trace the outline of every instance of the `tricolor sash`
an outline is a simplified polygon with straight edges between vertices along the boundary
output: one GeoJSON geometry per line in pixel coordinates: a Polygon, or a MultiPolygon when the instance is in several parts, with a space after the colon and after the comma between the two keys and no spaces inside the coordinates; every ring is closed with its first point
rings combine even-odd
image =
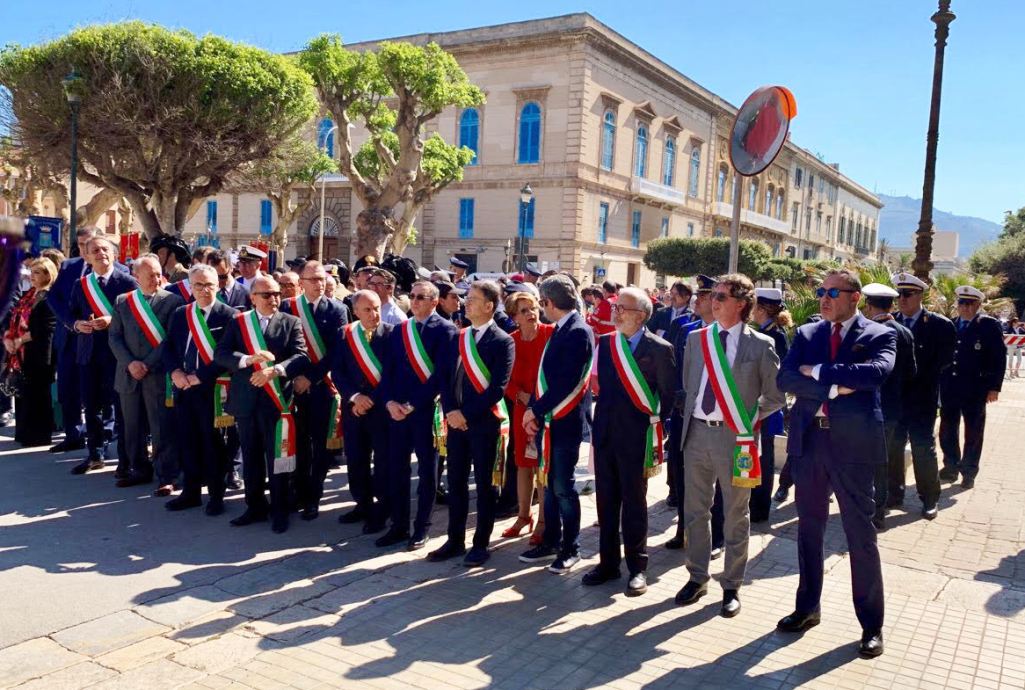
{"type": "MultiPolygon", "coordinates": [[[[275,377],[263,386],[265,391],[281,414],[275,429],[275,454],[273,473],[278,474],[295,471],[295,452],[296,446],[294,417],[291,411],[290,402],[285,399],[283,389],[279,380],[275,377]]],[[[236,316],[248,354],[252,356],[262,350],[268,350],[259,322],[259,318],[255,309],[240,314],[236,316]]],[[[267,364],[253,361],[252,367],[258,371],[264,369],[267,364]]]]}
{"type": "Polygon", "coordinates": [[[193,303],[186,308],[185,313],[187,325],[200,357],[204,364],[208,366],[212,363],[216,344],[205,318],[203,312],[197,303],[193,303]]]}
{"type": "Polygon", "coordinates": [[[324,357],[326,353],[326,346],[314,320],[312,308],[309,301],[304,294],[300,294],[295,300],[294,307],[297,316],[300,320],[304,336],[307,343],[311,361],[315,364],[319,363],[324,357]]]}
{"type": "MultiPolygon", "coordinates": [[[[459,351],[463,367],[467,377],[478,394],[483,393],[491,383],[491,374],[479,354],[476,341],[471,328],[463,328],[459,341],[459,351]]],[[[493,467],[492,484],[499,492],[504,483],[506,451],[510,430],[510,419],[507,406],[503,397],[492,408],[492,412],[499,421],[499,434],[496,446],[496,455],[493,467]]]]}
{"type": "Polygon", "coordinates": [[[401,329],[405,352],[412,368],[422,383],[426,383],[428,378],[434,373],[434,364],[423,344],[414,319],[407,319],[402,325],[401,329]]]}
{"type": "Polygon", "coordinates": [[[225,405],[227,401],[230,390],[231,380],[229,375],[225,374],[220,376],[215,380],[214,399],[214,424],[215,428],[228,428],[234,425],[235,421],[233,416],[229,414],[225,411],[225,405]]]}
{"type": "MultiPolygon", "coordinates": [[[[540,421],[541,451],[538,456],[539,468],[538,476],[541,486],[546,486],[551,454],[551,444],[549,430],[552,421],[566,416],[578,405],[583,398],[594,360],[590,359],[583,365],[579,381],[565,398],[556,404],[548,414],[540,421]]],[[[535,393],[536,398],[540,399],[547,391],[549,387],[544,372],[544,364],[551,338],[545,345],[540,362],[535,393]]]]}
{"type": "MultiPolygon", "coordinates": [[[[127,294],[126,301],[135,320],[149,344],[154,348],[158,347],[166,337],[166,333],[140,288],[127,294]]],[[[170,408],[174,406],[173,388],[169,374],[165,374],[165,406],[170,408]]]]}
{"type": "Polygon", "coordinates": [[[757,401],[750,412],[745,408],[720,338],[718,322],[701,330],[702,355],[708,375],[708,384],[712,386],[719,407],[722,411],[726,425],[736,434],[736,444],[733,455],[732,485],[741,488],[753,488],[761,485],[761,470],[759,458],[759,444],[755,425],[752,420],[757,420],[757,401]]]}
{"type": "Polygon", "coordinates": [[[85,296],[91,307],[94,316],[109,317],[113,315],[113,308],[110,302],[100,287],[99,280],[94,272],[80,278],[81,287],[85,296]]]}
{"type": "Polygon", "coordinates": [[[611,358],[620,380],[635,407],[650,418],[646,433],[644,469],[646,477],[653,477],[659,473],[663,459],[663,450],[664,430],[660,415],[661,402],[642,375],[628,341],[623,333],[616,333],[609,336],[611,358]]]}
{"type": "Polygon", "coordinates": [[[193,299],[193,295],[189,279],[186,278],[173,284],[173,285],[185,301],[187,304],[193,299]]]}
{"type": "Polygon", "coordinates": [[[359,321],[355,321],[347,327],[347,335],[346,340],[359,366],[368,382],[374,387],[380,384],[382,373],[382,365],[371,348],[366,336],[365,329],[359,321]]]}
{"type": "Polygon", "coordinates": [[[443,413],[440,400],[435,402],[432,427],[434,443],[434,448],[438,450],[439,456],[443,457],[447,457],[447,432],[448,434],[447,422],[443,413]]]}

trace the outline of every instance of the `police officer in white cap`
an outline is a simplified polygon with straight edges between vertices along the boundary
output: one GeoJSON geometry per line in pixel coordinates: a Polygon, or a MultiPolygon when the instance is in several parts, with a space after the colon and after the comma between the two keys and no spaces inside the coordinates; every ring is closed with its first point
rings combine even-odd
{"type": "Polygon", "coordinates": [[[973,286],[964,285],[956,288],[958,318],[956,322],[956,346],[952,365],[941,375],[941,414],[940,437],[944,468],[940,473],[941,478],[955,482],[960,474],[963,488],[972,489],[978,471],[983,442],[987,403],[997,402],[1007,361],[1000,320],[979,312],[986,295],[973,286]],[[964,419],[964,446],[962,450],[959,442],[960,422],[964,419]]]}
{"type": "MultiPolygon", "coordinates": [[[[922,304],[928,284],[909,272],[898,272],[891,277],[891,281],[898,293],[896,320],[910,330],[914,336],[917,373],[905,390],[902,413],[894,437],[894,444],[903,447],[910,437],[915,481],[922,504],[922,516],[933,520],[940,492],[935,435],[934,431],[938,405],[940,375],[952,362],[955,337],[954,325],[946,317],[925,309],[922,304]]],[[[902,462],[900,468],[893,467],[889,478],[887,507],[898,508],[903,506],[906,473],[902,462]]]]}
{"type": "Polygon", "coordinates": [[[251,245],[244,245],[239,249],[237,259],[237,265],[240,275],[237,282],[242,285],[245,290],[249,292],[253,283],[262,273],[260,269],[263,260],[267,258],[267,253],[251,245]]]}
{"type": "MultiPolygon", "coordinates": [[[[887,463],[878,466],[875,478],[875,514],[872,522],[878,531],[884,531],[887,508],[888,478],[891,474],[904,476],[905,441],[896,439],[904,395],[916,374],[913,334],[906,327],[897,322],[892,313],[894,299],[898,297],[898,292],[890,287],[877,282],[863,286],[862,293],[865,297],[864,316],[894,330],[897,336],[895,365],[890,375],[880,388],[881,407],[884,419],[884,429],[887,451],[887,463]]],[[[926,517],[931,520],[936,514],[935,505],[926,517]]]]}

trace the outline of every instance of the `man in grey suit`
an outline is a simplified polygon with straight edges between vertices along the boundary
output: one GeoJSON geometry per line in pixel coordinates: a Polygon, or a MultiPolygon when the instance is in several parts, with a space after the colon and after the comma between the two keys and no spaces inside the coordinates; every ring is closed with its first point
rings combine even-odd
{"type": "Polygon", "coordinates": [[[155,470],[158,481],[156,495],[165,496],[170,494],[180,471],[173,431],[173,417],[167,401],[166,373],[162,365],[163,342],[173,313],[183,302],[182,297],[160,288],[161,266],[156,254],[145,254],[134,263],[133,272],[140,289],[118,296],[109,332],[109,345],[117,361],[114,388],[119,395],[124,422],[125,442],[127,474],[116,482],[118,487],[128,487],[151,482],[155,470]],[[147,455],[147,434],[151,435],[153,447],[152,458],[147,455]]]}
{"type": "Polygon", "coordinates": [[[714,324],[689,334],[684,356],[684,388],[687,393],[682,421],[682,437],[686,462],[684,466],[684,515],[686,542],[686,563],[691,579],[675,597],[677,605],[689,605],[707,593],[711,547],[710,514],[717,479],[724,498],[726,547],[721,615],[728,618],[740,613],[738,591],[745,577],[750,524],[749,501],[751,488],[761,483],[760,475],[754,471],[759,434],[753,430],[757,421],[780,409],[786,402],[775,381],[781,364],[772,339],[744,325],[754,305],[754,285],[745,275],[733,274],[721,276],[711,294],[714,324]]]}

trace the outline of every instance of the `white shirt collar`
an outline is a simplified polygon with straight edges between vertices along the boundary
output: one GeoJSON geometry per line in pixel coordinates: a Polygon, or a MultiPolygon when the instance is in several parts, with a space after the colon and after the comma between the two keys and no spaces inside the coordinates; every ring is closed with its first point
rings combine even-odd
{"type": "Polygon", "coordinates": [[[98,279],[102,279],[107,280],[112,276],[115,270],[115,266],[112,264],[109,268],[107,272],[102,274],[94,272],[97,276],[98,279]]]}
{"type": "Polygon", "coordinates": [[[478,327],[472,327],[475,331],[475,338],[478,343],[485,333],[494,323],[494,319],[489,319],[486,323],[478,327]]]}
{"type": "Polygon", "coordinates": [[[561,328],[572,316],[574,313],[574,311],[570,311],[558,320],[556,324],[556,328],[561,328]]]}
{"type": "MultiPolygon", "coordinates": [[[[856,311],[850,318],[842,322],[841,323],[841,329],[840,333],[842,339],[848,333],[851,327],[857,318],[858,312],[856,311]]],[[[831,322],[831,331],[833,327],[831,322]]]]}
{"type": "MultiPolygon", "coordinates": [[[[744,321],[739,321],[731,327],[726,329],[732,339],[736,342],[736,338],[739,336],[743,329],[744,325],[744,321]]],[[[719,328],[722,328],[721,323],[719,328]]]]}

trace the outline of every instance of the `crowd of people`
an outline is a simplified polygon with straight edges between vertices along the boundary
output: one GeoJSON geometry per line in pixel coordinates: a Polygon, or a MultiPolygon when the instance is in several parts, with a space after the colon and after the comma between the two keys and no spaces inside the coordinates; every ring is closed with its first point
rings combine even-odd
{"type": "Polygon", "coordinates": [[[972,286],[959,287],[956,321],[922,307],[928,284],[908,273],[894,274],[891,285],[864,285],[849,269],[830,270],[817,290],[820,312],[795,329],[781,289],[757,287],[741,273],[676,282],[664,293],[617,285],[583,286],[570,274],[528,267],[498,280],[472,280],[463,261],[431,272],[406,260],[363,258],[350,270],[343,263],[296,259],[281,271],[262,273],[260,249],[190,251],[179,239],[161,237],[128,267],[117,262],[117,242],[93,228],[78,229],[76,259],[52,253],[30,261],[31,283],[12,309],[3,333],[8,359],[2,384],[17,398],[16,440],[27,446],[49,443],[57,408],[64,437],[50,452],[88,451],[71,472],[85,475],[116,457],[115,481],[120,488],[155,483],[170,512],[202,508],[210,517],[225,513],[225,493],[239,484],[235,463],[240,459],[245,509],[229,521],[236,527],[268,522],[275,533],[288,531],[290,518],[318,519],[326,475],[344,460],[352,506],[337,519],[376,537],[377,547],[426,548],[438,504],[448,505],[444,539],[426,558],[481,567],[489,558],[496,519],[515,518],[500,537],[531,536],[519,560],[564,575],[578,565],[581,509],[573,474],[585,440],[591,443],[599,524],[599,562],[581,578],[586,587],[621,579],[625,559],[628,596],[647,591],[648,481],[667,465],[668,501],[678,512],[677,533],[664,547],[684,550],[689,579],[674,600],[688,606],[708,593],[710,560],[724,556],[721,616],[740,613],[751,522],[768,521],[773,501],[784,503],[795,486],[801,576],[793,612],[776,624],[781,631],[800,632],[818,623],[823,579],[823,537],[833,495],[849,545],[854,605],[863,633],[858,651],[866,657],[882,654],[883,587],[876,533],[906,500],[904,455],[909,440],[922,518],[936,518],[942,481],[972,488],[980,466],[987,406],[1000,395],[1006,357],[1001,324],[980,311],[986,297],[972,286]],[[786,431],[786,460],[775,487],[775,439],[786,431]],[[467,546],[471,473],[475,484],[475,528],[467,546]],[[414,453],[417,476],[415,503],[411,492],[414,453]],[[939,412],[940,466],[934,431],[939,412]],[[56,373],[58,405],[49,396],[56,373]]]}

